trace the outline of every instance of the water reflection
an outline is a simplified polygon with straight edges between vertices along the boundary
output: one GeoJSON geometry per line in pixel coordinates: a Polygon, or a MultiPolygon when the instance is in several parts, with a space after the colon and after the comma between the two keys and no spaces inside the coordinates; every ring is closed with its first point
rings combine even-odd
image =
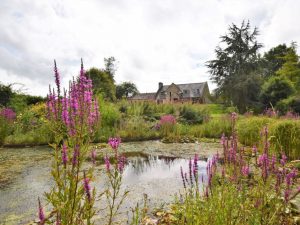
{"type": "MultiPolygon", "coordinates": [[[[28,148],[15,150],[9,149],[1,149],[0,154],[0,168],[2,172],[0,182],[0,221],[6,221],[6,224],[23,224],[30,221],[36,217],[37,201],[37,196],[43,196],[43,193],[49,191],[53,183],[50,175],[51,161],[51,149],[47,148],[28,148]]],[[[171,202],[174,198],[174,194],[183,188],[180,172],[181,165],[184,171],[188,172],[188,159],[181,158],[149,155],[144,152],[137,152],[133,153],[127,152],[128,161],[123,174],[123,187],[130,190],[126,208],[132,207],[143,198],[143,194],[147,194],[151,201],[151,205],[158,205],[164,202],[171,202]]],[[[96,172],[96,179],[94,184],[100,191],[104,186],[105,179],[103,179],[104,165],[98,165],[96,172]]],[[[205,179],[206,169],[206,159],[198,161],[198,166],[199,176],[203,175],[205,179]]]]}

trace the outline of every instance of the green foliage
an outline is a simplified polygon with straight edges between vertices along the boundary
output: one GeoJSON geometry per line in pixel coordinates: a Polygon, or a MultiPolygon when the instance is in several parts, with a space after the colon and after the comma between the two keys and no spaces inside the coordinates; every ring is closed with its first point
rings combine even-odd
{"type": "Polygon", "coordinates": [[[284,77],[272,77],[263,85],[262,89],[261,96],[260,95],[261,100],[265,106],[271,106],[269,105],[275,106],[280,100],[285,99],[294,93],[295,91],[294,87],[291,81],[284,77]]]}
{"type": "Polygon", "coordinates": [[[13,95],[13,91],[11,87],[11,85],[4,85],[0,83],[0,106],[6,106],[4,107],[8,106],[8,104],[10,100],[13,95]]]}
{"type": "Polygon", "coordinates": [[[8,121],[3,117],[0,115],[0,147],[3,143],[4,145],[4,141],[7,135],[8,136],[9,134],[11,129],[9,121],[8,121]]]}
{"type": "Polygon", "coordinates": [[[117,99],[122,99],[124,97],[126,98],[131,97],[137,94],[138,92],[138,90],[135,84],[131,82],[124,82],[121,84],[116,86],[116,95],[117,99]]]}
{"type": "MultiPolygon", "coordinates": [[[[211,138],[215,138],[219,139],[222,135],[224,133],[225,135],[229,135],[231,131],[232,127],[231,126],[230,118],[223,116],[224,117],[210,119],[209,121],[201,125],[198,130],[198,135],[194,135],[197,137],[211,138]]],[[[191,129],[191,133],[193,133],[193,126],[191,129]]]]}
{"type": "Polygon", "coordinates": [[[261,78],[259,68],[260,60],[258,56],[258,50],[263,46],[256,41],[258,33],[257,27],[252,32],[251,30],[250,23],[243,22],[240,28],[233,24],[229,27],[228,35],[221,36],[221,42],[227,46],[223,48],[218,46],[215,50],[216,54],[216,59],[208,61],[207,65],[210,70],[211,78],[217,85],[216,94],[218,96],[222,96],[227,104],[233,103],[233,105],[238,107],[239,111],[242,113],[246,112],[247,107],[251,107],[258,102],[258,95],[260,90],[261,78]]]}
{"type": "Polygon", "coordinates": [[[270,118],[264,117],[250,117],[252,116],[248,117],[242,118],[237,121],[237,129],[239,140],[239,142],[243,144],[244,145],[253,147],[251,146],[255,145],[258,146],[260,143],[260,138],[261,140],[260,133],[264,126],[271,124],[276,120],[270,118]]]}
{"type": "Polygon", "coordinates": [[[283,65],[286,61],[285,57],[288,53],[290,51],[294,49],[291,47],[287,47],[287,45],[285,44],[282,44],[270,49],[268,52],[264,53],[265,66],[266,70],[266,77],[269,77],[275,74],[283,65]]]}
{"type": "Polygon", "coordinates": [[[294,96],[290,96],[289,98],[285,99],[284,99],[280,101],[276,104],[276,109],[283,115],[289,111],[291,111],[300,114],[300,96],[298,95],[294,96]]]}
{"type": "Polygon", "coordinates": [[[106,99],[110,100],[111,101],[115,101],[116,99],[116,89],[113,78],[111,77],[109,73],[104,70],[95,68],[92,68],[87,71],[86,72],[92,81],[93,85],[93,90],[94,94],[101,95],[106,99]]]}
{"type": "Polygon", "coordinates": [[[12,108],[15,112],[20,113],[26,109],[28,105],[27,104],[27,96],[23,94],[20,94],[14,93],[10,100],[9,104],[8,104],[10,108],[12,108]]]}
{"type": "Polygon", "coordinates": [[[300,121],[298,120],[279,120],[273,123],[272,123],[270,127],[271,141],[277,151],[279,155],[281,150],[283,152],[288,156],[289,159],[299,159],[300,157],[300,121]]]}
{"type": "Polygon", "coordinates": [[[283,58],[285,61],[285,62],[282,66],[276,73],[277,75],[288,78],[291,81],[299,88],[300,88],[300,66],[299,57],[296,52],[296,46],[291,45],[293,46],[291,48],[283,58]]]}
{"type": "Polygon", "coordinates": [[[200,124],[204,122],[204,120],[208,120],[209,114],[208,110],[204,109],[196,111],[194,108],[188,106],[184,106],[180,109],[180,113],[179,115],[181,119],[181,122],[191,124],[200,124]]]}
{"type": "Polygon", "coordinates": [[[114,76],[117,69],[117,65],[115,64],[117,64],[116,59],[112,56],[108,58],[104,58],[105,67],[104,71],[108,74],[113,81],[114,83],[114,76]]]}

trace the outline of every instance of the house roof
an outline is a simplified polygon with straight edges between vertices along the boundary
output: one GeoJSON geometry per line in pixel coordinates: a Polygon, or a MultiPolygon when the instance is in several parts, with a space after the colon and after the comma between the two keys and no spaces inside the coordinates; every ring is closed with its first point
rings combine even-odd
{"type": "Polygon", "coordinates": [[[151,100],[153,99],[154,101],[156,93],[139,93],[134,96],[129,99],[133,100],[151,100]]]}
{"type": "MultiPolygon", "coordinates": [[[[208,82],[203,82],[199,83],[195,83],[179,84],[175,84],[181,91],[183,95],[183,97],[201,97],[203,93],[204,88],[207,83],[208,82]],[[198,89],[199,91],[199,92],[197,91],[198,89]]],[[[171,85],[163,85],[163,87],[157,92],[163,92],[167,90],[170,86],[171,85]]]]}

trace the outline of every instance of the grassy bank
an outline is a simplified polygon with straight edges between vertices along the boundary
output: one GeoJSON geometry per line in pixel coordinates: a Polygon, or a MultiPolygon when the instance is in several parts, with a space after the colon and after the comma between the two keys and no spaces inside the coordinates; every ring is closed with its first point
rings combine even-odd
{"type": "MultiPolygon", "coordinates": [[[[155,140],[160,139],[165,142],[193,142],[205,139],[213,139],[217,140],[221,137],[223,133],[227,136],[231,134],[231,120],[229,113],[235,109],[231,108],[226,108],[221,105],[213,104],[204,105],[192,104],[163,104],[159,105],[151,103],[132,103],[125,101],[121,101],[116,103],[106,102],[99,98],[101,115],[101,122],[98,127],[93,140],[95,142],[107,142],[108,138],[114,136],[120,136],[124,142],[129,141],[155,140]],[[163,120],[166,115],[174,120],[170,123],[163,120]]],[[[261,145],[260,140],[260,132],[264,126],[268,126],[270,134],[270,141],[274,147],[270,150],[279,154],[284,151],[291,159],[300,159],[300,142],[298,137],[300,136],[300,120],[293,118],[286,118],[246,115],[248,116],[239,115],[237,121],[237,130],[239,137],[239,143],[250,147],[261,145]]],[[[44,104],[38,104],[26,109],[21,113],[18,114],[14,120],[6,120],[1,116],[0,135],[0,144],[15,146],[34,145],[45,144],[53,142],[53,133],[49,128],[49,123],[46,117],[46,110],[44,104]]]]}

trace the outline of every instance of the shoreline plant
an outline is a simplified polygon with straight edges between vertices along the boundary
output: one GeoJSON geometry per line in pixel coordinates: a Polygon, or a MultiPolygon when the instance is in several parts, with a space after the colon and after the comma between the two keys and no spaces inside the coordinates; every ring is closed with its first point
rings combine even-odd
{"type": "Polygon", "coordinates": [[[282,154],[280,159],[270,153],[269,131],[267,127],[263,128],[262,135],[263,146],[261,150],[254,147],[251,154],[247,153],[244,148],[238,146],[237,137],[235,128],[236,114],[232,114],[232,136],[228,138],[223,135],[221,139],[221,143],[223,147],[223,160],[217,155],[207,162],[207,172],[206,177],[198,177],[196,164],[197,160],[196,155],[194,161],[190,160],[188,173],[184,173],[181,168],[181,175],[184,188],[184,192],[182,201],[177,200],[173,207],[175,217],[174,224],[294,224],[292,200],[300,193],[300,188],[297,184],[298,173],[297,169],[288,167],[286,154],[282,154]]]}

